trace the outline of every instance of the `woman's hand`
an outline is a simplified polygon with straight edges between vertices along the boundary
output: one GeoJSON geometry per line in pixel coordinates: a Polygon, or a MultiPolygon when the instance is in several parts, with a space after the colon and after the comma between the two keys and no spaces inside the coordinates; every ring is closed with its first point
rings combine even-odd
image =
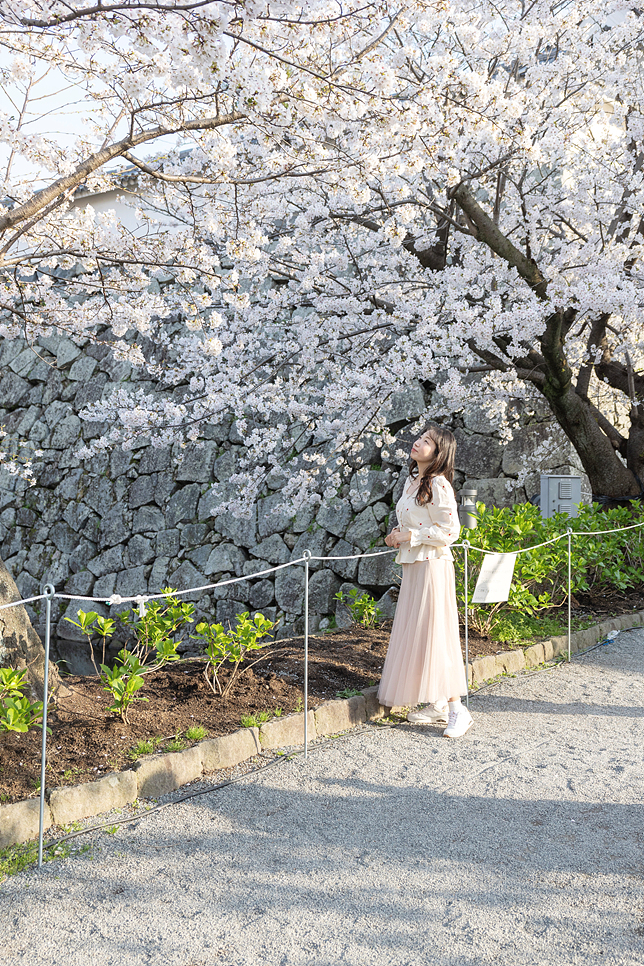
{"type": "Polygon", "coordinates": [[[392,532],[385,537],[385,542],[388,547],[392,548],[396,548],[400,545],[397,541],[399,532],[397,527],[392,532]]]}
{"type": "Polygon", "coordinates": [[[385,537],[385,542],[387,546],[398,549],[402,543],[408,542],[410,539],[410,530],[402,530],[399,528],[395,528],[390,534],[385,537]]]}

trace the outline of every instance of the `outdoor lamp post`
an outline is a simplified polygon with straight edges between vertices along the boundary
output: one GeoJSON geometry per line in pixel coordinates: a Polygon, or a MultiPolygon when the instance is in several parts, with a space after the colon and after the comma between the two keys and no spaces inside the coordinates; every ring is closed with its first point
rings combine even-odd
{"type": "Polygon", "coordinates": [[[459,517],[462,528],[474,529],[477,525],[476,508],[477,489],[468,489],[460,490],[460,500],[459,517]]]}

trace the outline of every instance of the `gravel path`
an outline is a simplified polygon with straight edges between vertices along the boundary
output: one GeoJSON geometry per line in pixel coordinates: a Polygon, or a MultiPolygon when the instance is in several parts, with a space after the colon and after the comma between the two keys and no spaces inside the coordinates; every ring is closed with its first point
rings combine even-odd
{"type": "Polygon", "coordinates": [[[460,741],[445,741],[438,729],[409,726],[372,727],[267,769],[223,790],[172,806],[110,834],[94,832],[77,841],[93,842],[91,852],[22,873],[0,885],[0,963],[57,966],[309,966],[414,966],[492,963],[543,966],[644,963],[644,630],[622,632],[614,643],[555,669],[505,680],[470,700],[476,726],[460,741]]]}

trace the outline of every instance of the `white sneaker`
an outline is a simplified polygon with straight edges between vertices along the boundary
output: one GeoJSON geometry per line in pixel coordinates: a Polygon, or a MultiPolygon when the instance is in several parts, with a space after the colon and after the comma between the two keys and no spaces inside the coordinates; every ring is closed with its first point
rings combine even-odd
{"type": "Polygon", "coordinates": [[[473,719],[467,708],[462,704],[453,709],[450,709],[449,714],[448,725],[442,735],[449,738],[457,738],[463,736],[473,724],[473,719]]]}
{"type": "Polygon", "coordinates": [[[448,707],[447,702],[437,702],[433,705],[427,705],[418,711],[408,713],[407,720],[411,723],[424,725],[425,724],[447,724],[448,720],[448,707]]]}

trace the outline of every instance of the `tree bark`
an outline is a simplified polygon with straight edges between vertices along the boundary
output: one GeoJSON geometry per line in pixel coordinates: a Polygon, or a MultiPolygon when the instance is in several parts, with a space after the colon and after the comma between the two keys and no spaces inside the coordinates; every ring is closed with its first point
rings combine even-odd
{"type": "MultiPolygon", "coordinates": [[[[45,653],[44,647],[29,618],[24,606],[21,605],[0,610],[0,666],[8,666],[16,670],[27,668],[27,678],[32,690],[32,699],[42,700],[44,692],[44,675],[45,653]]],[[[21,596],[13,579],[2,561],[0,559],[0,605],[20,600],[21,596]]],[[[49,671],[50,693],[56,690],[60,683],[57,666],[50,662],[49,671]]]]}
{"type": "Polygon", "coordinates": [[[600,427],[592,411],[590,403],[577,393],[572,382],[572,373],[564,351],[565,338],[575,318],[575,313],[559,311],[549,317],[540,343],[545,365],[545,378],[541,390],[558,422],[574,446],[589,477],[593,493],[618,499],[639,496],[640,488],[633,473],[618,457],[613,443],[600,427]]]}

